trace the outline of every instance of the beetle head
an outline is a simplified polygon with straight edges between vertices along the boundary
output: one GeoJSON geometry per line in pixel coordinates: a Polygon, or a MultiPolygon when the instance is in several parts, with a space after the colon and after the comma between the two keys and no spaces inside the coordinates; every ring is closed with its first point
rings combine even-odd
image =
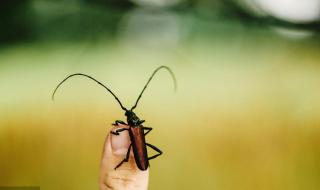
{"type": "Polygon", "coordinates": [[[140,120],[132,110],[126,110],[125,115],[127,118],[128,125],[133,126],[131,127],[138,126],[144,122],[144,120],[140,120]]]}

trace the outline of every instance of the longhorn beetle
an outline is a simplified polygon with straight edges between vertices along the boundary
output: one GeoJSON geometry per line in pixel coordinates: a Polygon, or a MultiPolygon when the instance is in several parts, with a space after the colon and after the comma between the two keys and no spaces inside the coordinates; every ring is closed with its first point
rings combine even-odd
{"type": "Polygon", "coordinates": [[[177,86],[176,81],[174,74],[169,67],[165,66],[161,66],[156,68],[152,74],[143,88],[136,101],[133,107],[129,110],[123,106],[121,102],[117,96],[106,86],[94,78],[90,76],[85,74],[79,73],[72,74],[68,76],[58,84],[54,91],[52,95],[52,100],[54,100],[55,93],[62,84],[68,79],[74,76],[82,76],[90,79],[96,82],[103,87],[112,94],[112,96],[116,99],[120,106],[125,112],[125,116],[127,117],[127,123],[121,120],[117,120],[111,125],[117,126],[120,124],[128,126],[128,128],[120,128],[114,131],[110,131],[112,135],[119,135],[120,132],[127,131],[129,132],[131,143],[128,149],[126,156],[115,168],[116,169],[121,166],[124,162],[128,162],[131,148],[132,148],[134,155],[135,161],[138,168],[143,171],[149,167],[149,160],[153,159],[161,155],[162,151],[153,145],[150,144],[145,141],[145,136],[153,129],[150,127],[146,127],[141,124],[145,122],[145,120],[141,120],[133,111],[136,108],[139,101],[148,85],[156,73],[161,69],[166,69],[170,74],[173,80],[174,84],[175,91],[177,86]],[[147,146],[155,150],[158,154],[148,157],[147,152],[147,146]]]}

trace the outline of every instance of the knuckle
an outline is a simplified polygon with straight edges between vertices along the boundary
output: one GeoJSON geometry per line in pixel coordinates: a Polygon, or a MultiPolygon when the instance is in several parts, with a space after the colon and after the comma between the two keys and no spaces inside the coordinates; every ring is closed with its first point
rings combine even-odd
{"type": "Polygon", "coordinates": [[[117,170],[117,172],[112,172],[106,175],[104,182],[104,184],[107,190],[116,190],[131,189],[129,190],[141,189],[141,185],[138,181],[134,176],[134,175],[127,174],[128,172],[130,173],[133,171],[123,170],[117,170]],[[120,175],[119,173],[120,171],[120,175]]]}

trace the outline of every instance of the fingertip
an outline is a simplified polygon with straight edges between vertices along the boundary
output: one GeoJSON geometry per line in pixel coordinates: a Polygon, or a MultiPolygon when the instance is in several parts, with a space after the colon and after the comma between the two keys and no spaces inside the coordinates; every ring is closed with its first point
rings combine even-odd
{"type": "MultiPolygon", "coordinates": [[[[149,171],[142,171],[138,169],[134,159],[133,153],[131,152],[129,157],[129,161],[123,163],[120,167],[115,170],[115,168],[125,157],[128,151],[131,142],[127,130],[126,130],[119,133],[119,135],[114,135],[109,132],[107,135],[104,145],[103,152],[100,169],[100,178],[99,180],[100,190],[115,189],[115,190],[126,189],[136,189],[142,190],[147,189],[148,185],[149,171]]],[[[112,132],[113,131],[128,126],[117,126],[112,128],[112,132]]]]}
{"type": "MultiPolygon", "coordinates": [[[[110,139],[111,137],[111,146],[113,154],[119,156],[125,156],[127,153],[128,149],[130,145],[130,139],[129,135],[127,131],[123,131],[118,133],[120,135],[114,135],[110,133],[111,134],[110,139]]],[[[112,131],[116,131],[118,129],[127,128],[123,126],[117,126],[112,129],[112,131]]]]}

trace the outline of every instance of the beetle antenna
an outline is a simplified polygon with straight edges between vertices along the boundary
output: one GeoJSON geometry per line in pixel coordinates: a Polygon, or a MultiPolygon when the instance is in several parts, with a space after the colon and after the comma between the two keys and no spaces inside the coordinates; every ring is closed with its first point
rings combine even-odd
{"type": "Polygon", "coordinates": [[[127,109],[123,106],[121,102],[115,94],[107,87],[99,81],[92,77],[88,75],[80,73],[74,73],[76,74],[72,74],[68,76],[58,84],[54,91],[52,95],[52,100],[54,100],[54,98],[55,94],[60,86],[68,79],[74,76],[83,76],[88,78],[96,82],[103,87],[108,91],[110,92],[120,105],[123,110],[127,111],[127,109]]]}
{"type": "Polygon", "coordinates": [[[136,101],[134,106],[130,109],[132,110],[135,109],[139,101],[142,96],[142,95],[150,82],[154,76],[160,69],[164,69],[168,70],[173,80],[174,84],[174,89],[176,92],[177,86],[176,79],[174,74],[170,68],[166,66],[161,66],[156,69],[154,71],[148,80],[143,89],[139,95],[136,101]]]}

